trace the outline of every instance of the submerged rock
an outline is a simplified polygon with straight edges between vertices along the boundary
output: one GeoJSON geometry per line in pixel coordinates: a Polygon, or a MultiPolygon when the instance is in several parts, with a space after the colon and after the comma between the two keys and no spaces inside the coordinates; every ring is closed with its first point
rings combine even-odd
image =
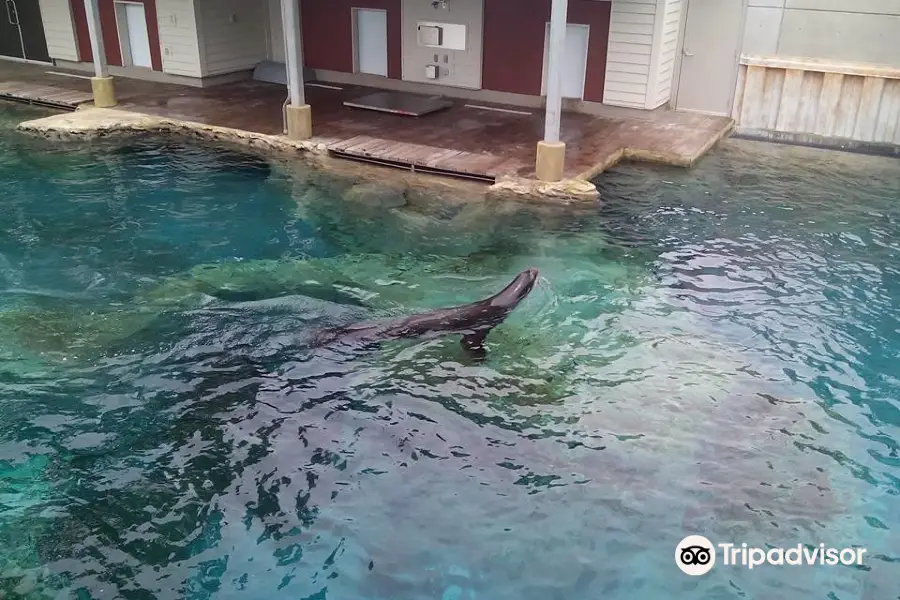
{"type": "Polygon", "coordinates": [[[149,326],[158,316],[158,312],[137,310],[133,308],[121,308],[96,311],[81,305],[70,305],[66,308],[17,307],[0,313],[0,329],[7,340],[15,340],[20,346],[45,357],[53,356],[63,359],[95,354],[97,350],[124,340],[149,326]]]}
{"type": "Polygon", "coordinates": [[[594,184],[589,181],[578,179],[567,179],[557,182],[543,182],[529,179],[517,178],[508,178],[497,181],[491,188],[491,194],[499,198],[518,197],[529,200],[554,202],[573,203],[596,202],[600,196],[599,192],[594,184]]]}
{"type": "Polygon", "coordinates": [[[363,204],[367,206],[385,209],[398,208],[406,205],[406,188],[398,186],[375,183],[361,183],[353,186],[344,193],[344,198],[346,201],[363,204]]]}
{"type": "Polygon", "coordinates": [[[168,279],[161,285],[137,297],[136,302],[166,308],[180,307],[184,308],[201,306],[208,297],[228,302],[243,302],[267,299],[291,295],[300,295],[345,304],[361,305],[368,295],[352,280],[345,277],[338,270],[324,266],[320,260],[306,260],[284,259],[232,262],[198,265],[182,276],[176,276],[168,279]]]}

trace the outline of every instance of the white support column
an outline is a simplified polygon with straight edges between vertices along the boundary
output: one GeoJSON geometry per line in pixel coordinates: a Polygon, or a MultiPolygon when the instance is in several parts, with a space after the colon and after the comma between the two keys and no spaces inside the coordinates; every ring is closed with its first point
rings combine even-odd
{"type": "Polygon", "coordinates": [[[98,78],[108,77],[108,68],[105,53],[105,49],[102,36],[102,30],[99,9],[99,0],[84,0],[88,29],[95,71],[95,76],[98,78]]]}
{"type": "Polygon", "coordinates": [[[91,80],[95,107],[110,107],[116,104],[114,84],[112,79],[109,75],[102,34],[102,28],[99,9],[99,0],[84,0],[89,35],[95,71],[95,75],[91,80]]]}
{"type": "Polygon", "coordinates": [[[547,79],[547,93],[544,142],[559,142],[562,96],[562,78],[561,74],[565,43],[567,23],[567,0],[552,0],[549,39],[549,49],[547,79]]]}
{"type": "Polygon", "coordinates": [[[285,55],[290,103],[285,109],[286,128],[288,136],[295,139],[307,139],[312,136],[311,127],[311,108],[306,102],[302,68],[301,31],[299,0],[281,0],[283,27],[284,31],[285,55]]]}
{"type": "Polygon", "coordinates": [[[565,44],[567,24],[567,8],[568,0],[552,0],[549,39],[547,78],[547,90],[544,140],[538,143],[536,170],[537,179],[545,181],[558,181],[563,178],[564,164],[565,144],[560,141],[560,132],[562,97],[562,66],[565,44]]]}
{"type": "Polygon", "coordinates": [[[287,78],[291,105],[298,106],[305,104],[302,71],[302,62],[301,49],[299,45],[300,33],[299,0],[281,0],[287,72],[287,78]]]}

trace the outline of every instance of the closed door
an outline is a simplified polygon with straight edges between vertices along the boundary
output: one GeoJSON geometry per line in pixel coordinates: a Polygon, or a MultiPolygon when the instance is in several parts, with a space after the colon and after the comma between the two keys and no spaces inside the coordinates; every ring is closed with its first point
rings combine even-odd
{"type": "Polygon", "coordinates": [[[685,111],[724,116],[730,116],[735,89],[744,17],[744,0],[689,0],[685,25],[680,75],[676,100],[676,109],[685,111]]]}
{"type": "MultiPolygon", "coordinates": [[[[583,99],[587,64],[588,46],[590,34],[590,26],[579,24],[567,24],[563,54],[561,76],[561,84],[562,98],[583,99]]],[[[542,95],[546,95],[547,73],[549,62],[549,22],[546,27],[542,95]]]]}
{"type": "Polygon", "coordinates": [[[148,30],[144,5],[140,3],[117,2],[116,7],[116,14],[123,65],[152,68],[152,63],[148,30]]]}
{"type": "Polygon", "coordinates": [[[388,74],[387,12],[383,10],[355,9],[356,24],[356,63],[358,72],[384,76],[388,74]]]}
{"type": "Polygon", "coordinates": [[[16,4],[19,20],[19,25],[23,43],[25,58],[29,60],[47,62],[51,60],[49,55],[39,3],[31,0],[17,0],[16,4]]]}
{"type": "Polygon", "coordinates": [[[24,47],[21,30],[20,32],[16,3],[12,0],[0,0],[4,3],[4,7],[0,11],[0,55],[20,59],[24,58],[24,47]]]}

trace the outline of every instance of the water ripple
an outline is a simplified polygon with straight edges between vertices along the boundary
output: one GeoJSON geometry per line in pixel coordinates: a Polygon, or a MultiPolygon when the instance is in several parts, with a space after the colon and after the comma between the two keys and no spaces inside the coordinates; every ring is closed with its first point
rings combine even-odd
{"type": "Polygon", "coordinates": [[[7,191],[0,209],[0,595],[38,598],[78,592],[90,598],[503,598],[888,597],[898,588],[896,536],[900,493],[900,288],[897,161],[748,142],[727,142],[691,171],[628,164],[598,179],[605,204],[598,210],[570,212],[503,203],[435,202],[374,209],[341,198],[356,183],[294,165],[286,169],[243,154],[166,139],[148,139],[129,146],[56,147],[16,136],[0,126],[0,171],[7,191]],[[530,265],[541,270],[538,288],[489,339],[489,359],[473,362],[453,339],[389,343],[363,351],[313,350],[308,343],[318,328],[419,311],[487,296],[530,265]],[[700,582],[679,576],[671,562],[672,549],[685,534],[702,532],[712,539],[763,545],[866,545],[870,558],[864,569],[716,570],[700,582]]]}

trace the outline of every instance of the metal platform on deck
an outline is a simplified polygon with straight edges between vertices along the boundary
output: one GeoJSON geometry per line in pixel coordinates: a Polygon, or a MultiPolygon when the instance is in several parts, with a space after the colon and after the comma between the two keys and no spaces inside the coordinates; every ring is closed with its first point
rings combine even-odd
{"type": "Polygon", "coordinates": [[[518,161],[494,154],[466,152],[419,144],[399,142],[367,136],[358,136],[328,145],[329,152],[334,156],[411,170],[411,171],[443,175],[450,175],[494,183],[497,177],[514,171],[519,165],[518,161]]]}
{"type": "Polygon", "coordinates": [[[343,102],[344,106],[407,116],[420,117],[453,107],[453,102],[441,96],[428,96],[392,91],[383,91],[369,94],[343,102]]]}
{"type": "Polygon", "coordinates": [[[31,82],[19,81],[2,81],[0,85],[0,98],[20,102],[68,110],[74,110],[78,105],[93,101],[92,93],[61,87],[31,82]]]}

